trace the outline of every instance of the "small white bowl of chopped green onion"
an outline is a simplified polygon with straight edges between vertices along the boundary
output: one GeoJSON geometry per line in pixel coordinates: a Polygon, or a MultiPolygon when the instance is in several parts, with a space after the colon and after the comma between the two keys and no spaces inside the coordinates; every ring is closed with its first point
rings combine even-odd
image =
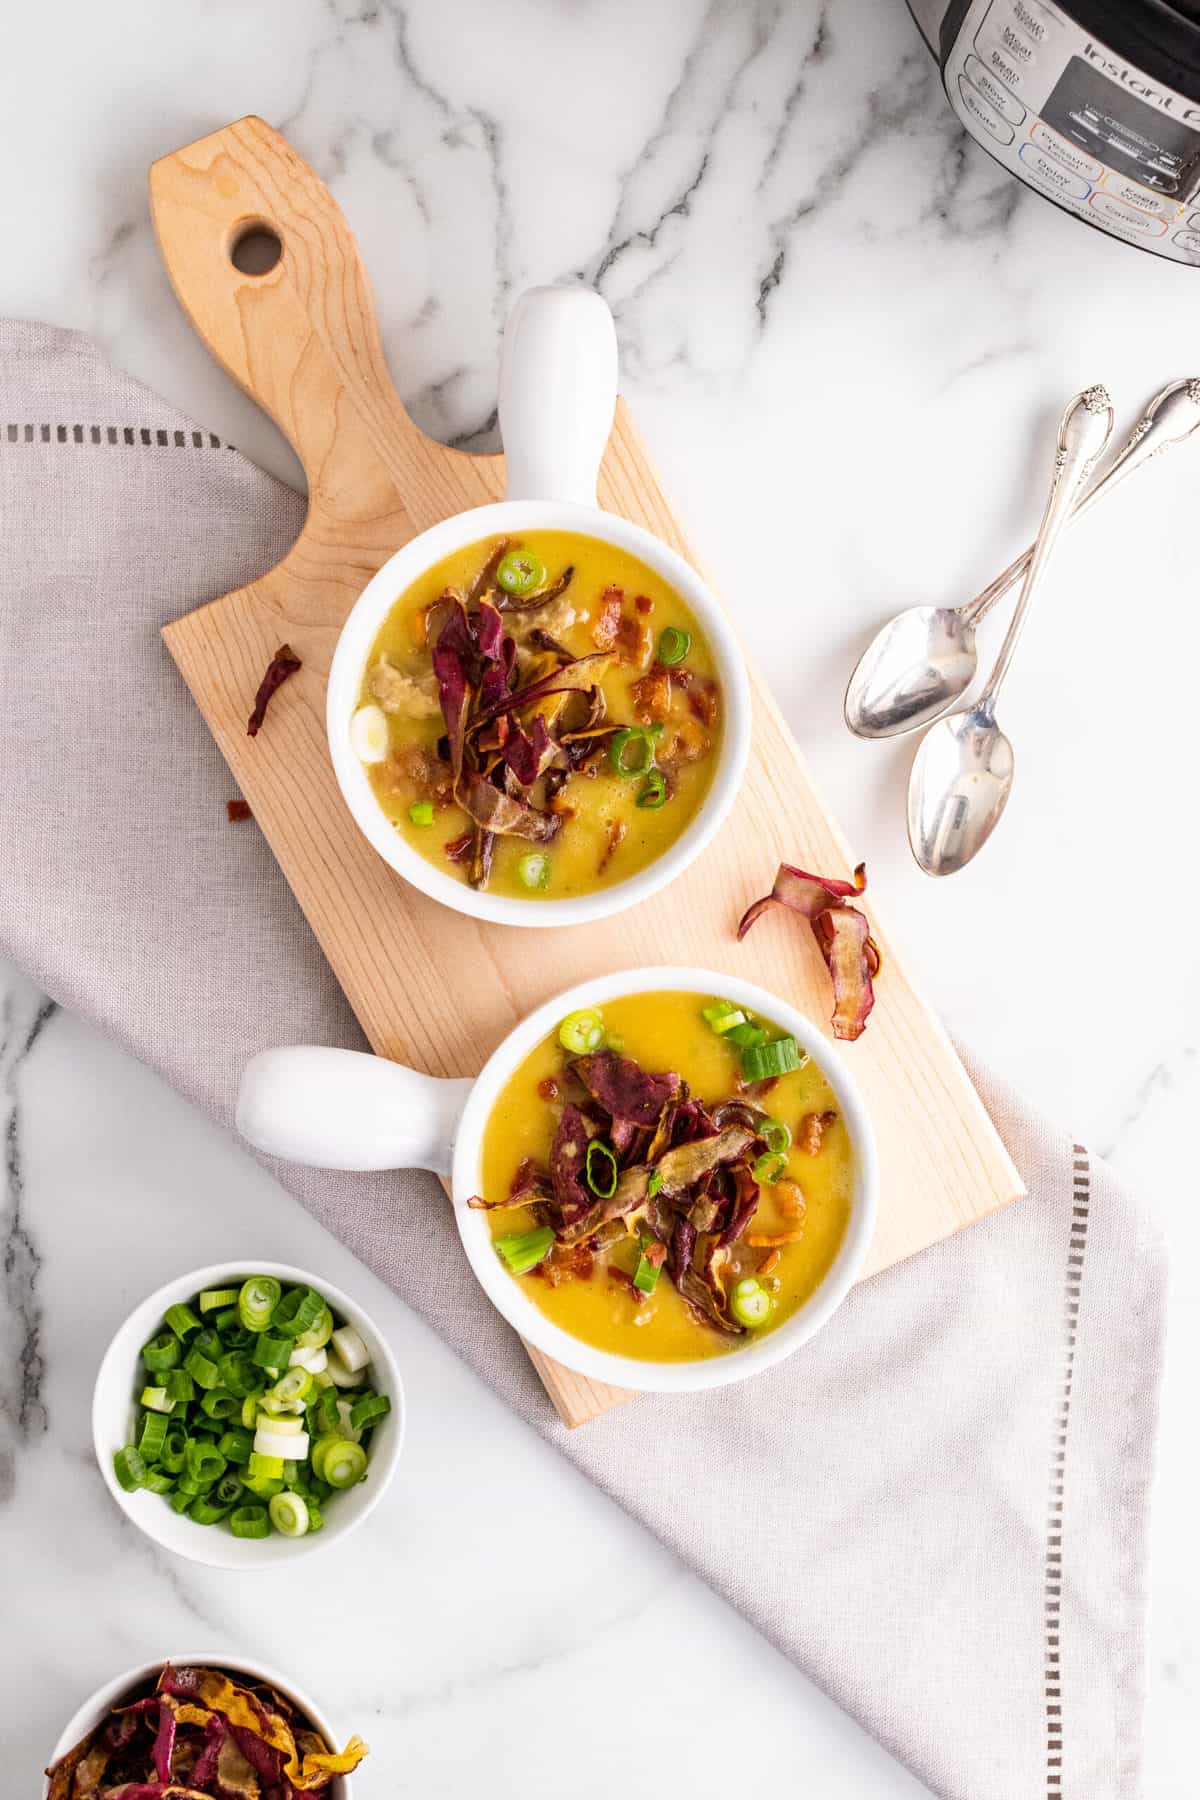
{"type": "Polygon", "coordinates": [[[193,1560],[222,1569],[264,1567],[338,1540],[364,1520],[383,1496],[401,1454],[404,1428],[403,1385],[387,1344],[371,1320],[346,1294],[320,1278],[287,1265],[227,1263],[192,1271],[160,1289],[137,1308],[117,1331],[101,1364],[93,1396],[93,1439],[102,1476],[121,1509],[158,1544],[193,1560]]]}

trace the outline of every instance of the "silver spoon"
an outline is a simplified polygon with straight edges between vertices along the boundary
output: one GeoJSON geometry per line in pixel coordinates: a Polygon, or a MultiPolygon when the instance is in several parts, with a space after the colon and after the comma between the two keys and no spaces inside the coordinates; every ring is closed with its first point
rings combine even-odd
{"type": "Polygon", "coordinates": [[[996,697],[1007,672],[1034,595],[1079,492],[1109,440],[1113,424],[1112,405],[1105,387],[1094,385],[1070,402],[1059,425],[1053,474],[1043,517],[1025,574],[1019,600],[987,684],[975,705],[936,722],[924,736],[913,765],[908,788],[908,833],[913,854],[925,873],[936,876],[951,874],[965,866],[985,844],[1002,815],[1011,790],[1014,765],[1012,746],[994,719],[996,697]]]}
{"type": "MultiPolygon", "coordinates": [[[[986,615],[1027,571],[1033,547],[1024,551],[978,597],[956,608],[911,607],[880,629],[860,659],[850,679],[843,703],[848,729],[865,739],[899,735],[927,724],[944,712],[970,685],[976,674],[975,630],[986,615]]],[[[1184,442],[1200,428],[1200,379],[1190,378],[1171,383],[1151,401],[1114,462],[1078,501],[1071,515],[1072,523],[1113,490],[1125,477],[1168,448],[1184,442]]]]}

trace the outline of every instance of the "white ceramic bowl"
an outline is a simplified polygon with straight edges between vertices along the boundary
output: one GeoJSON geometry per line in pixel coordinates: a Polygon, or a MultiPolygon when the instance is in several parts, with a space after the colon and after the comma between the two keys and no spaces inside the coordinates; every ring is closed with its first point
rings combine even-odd
{"type": "MultiPolygon", "coordinates": [[[[102,1720],[116,1702],[127,1694],[154,1681],[168,1663],[177,1668],[192,1666],[223,1669],[274,1689],[312,1723],[333,1750],[342,1750],[350,1734],[340,1738],[326,1716],[303,1691],[268,1667],[223,1653],[210,1651],[202,1654],[178,1655],[138,1665],[104,1683],[76,1712],[63,1730],[48,1762],[48,1767],[62,1757],[102,1720]]],[[[352,1778],[348,1776],[334,1777],[328,1788],[328,1800],[353,1800],[352,1778]]],[[[48,1793],[48,1779],[42,1793],[48,1793]]]]}
{"type": "Polygon", "coordinates": [[[592,979],[550,1000],[524,1019],[499,1045],[476,1080],[439,1080],[359,1052],[299,1047],[264,1052],[250,1062],[243,1076],[238,1104],[238,1128],[259,1150],[316,1166],[363,1169],[421,1166],[450,1177],[455,1220],[467,1258],[486,1293],[511,1326],[549,1356],[588,1377],[637,1390],[681,1392],[724,1386],[778,1363],[815,1334],[841,1303],[862,1267],[876,1224],[879,1166],[872,1123],[845,1058],[808,1019],[775,995],[732,975],[691,968],[648,967],[592,979]],[[524,1058],[571,1011],[635,993],[669,990],[721,995],[789,1031],[811,1050],[830,1083],[851,1139],[855,1180],[847,1229],[830,1269],[808,1301],[785,1322],[730,1354],[690,1363],[658,1362],[622,1357],[584,1343],[554,1325],[499,1263],[484,1212],[468,1208],[467,1200],[480,1189],[483,1132],[499,1093],[524,1058]]]}
{"type": "Polygon", "coordinates": [[[366,839],[396,872],[431,897],[461,912],[498,923],[544,927],[581,923],[623,910],[662,888],[684,870],[709,843],[731,807],[743,778],[750,742],[750,693],[742,654],[719,603],[688,563],[651,533],[595,505],[596,474],[610,433],[616,392],[616,346],[611,315],[600,297],[587,288],[532,289],[520,298],[508,323],[501,371],[500,416],[508,470],[507,500],[454,516],[421,534],[392,556],[370,581],[348,616],[336,646],[327,688],[327,728],[332,764],[345,802],[366,839]],[[420,855],[387,820],[349,737],[372,644],[396,599],[431,566],[449,553],[481,539],[548,529],[588,534],[636,555],[674,588],[696,616],[713,656],[722,688],[723,729],[711,785],[699,810],[681,837],[644,870],[609,888],[563,900],[519,899],[475,890],[420,855]]]}
{"type": "Polygon", "coordinates": [[[404,1441],[405,1405],[401,1377],[385,1338],[360,1306],[324,1278],[285,1264],[241,1260],[198,1268],[168,1283],[143,1301],[118,1328],[99,1367],[93,1395],[92,1420],[94,1448],[102,1475],[113,1498],[133,1523],[164,1548],[208,1566],[241,1570],[268,1567],[304,1556],[342,1539],[364,1521],[381,1500],[395,1472],[404,1441]],[[164,1496],[144,1490],[126,1492],[115,1479],[113,1454],[128,1441],[137,1405],[140,1349],[160,1328],[167,1307],[191,1299],[205,1289],[238,1284],[252,1274],[271,1274],[284,1284],[311,1285],[327,1299],[331,1307],[356,1329],[369,1350],[375,1388],[389,1397],[392,1410],[374,1427],[366,1479],[332,1497],[323,1508],[323,1529],[292,1540],[273,1531],[266,1539],[235,1538],[224,1523],[205,1527],[172,1510],[164,1496]]]}

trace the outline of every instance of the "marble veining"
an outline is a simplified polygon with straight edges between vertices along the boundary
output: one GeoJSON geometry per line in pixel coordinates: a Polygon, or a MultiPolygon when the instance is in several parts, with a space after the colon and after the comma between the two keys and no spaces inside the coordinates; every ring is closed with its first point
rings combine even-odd
{"type": "MultiPolygon", "coordinates": [[[[1065,541],[1005,691],[1018,775],[1007,819],[982,858],[952,883],[930,884],[907,856],[901,803],[913,746],[855,744],[839,723],[845,676],[882,620],[906,605],[967,600],[1029,539],[1041,507],[1056,421],[1069,394],[1103,379],[1125,432],[1166,381],[1200,373],[1194,320],[1200,277],[1084,230],[1006,176],[958,127],[901,0],[266,0],[175,8],[128,0],[116,30],[106,10],[69,1],[10,10],[0,82],[0,141],[11,151],[0,311],[89,330],[116,361],[287,481],[300,471],[273,425],[218,371],[177,308],[155,251],[143,184],[151,159],[251,110],[282,126],[334,190],[362,247],[397,388],[423,428],[468,448],[495,448],[498,336],[512,296],[530,282],[578,277],[598,284],[617,316],[624,387],[699,553],[871,875],[871,889],[952,1031],[1152,1198],[1176,1267],[1155,1506],[1150,1611],[1147,1791],[1160,1800],[1192,1796],[1200,1750],[1200,1598],[1194,1553],[1194,1370],[1200,1351],[1200,1214],[1195,1206],[1193,1124],[1200,1106],[1200,942],[1186,927],[1197,866],[1191,709],[1170,703],[1180,672],[1200,663],[1200,611],[1194,604],[1196,454],[1184,450],[1146,472],[1065,541]],[[1165,621],[1159,662],[1137,629],[1153,609],[1165,621]]],[[[545,1795],[623,1793],[722,1792],[746,1777],[742,1756],[713,1739],[707,1695],[722,1692],[749,1740],[824,1796],[916,1793],[916,1786],[738,1620],[536,1442],[277,1187],[148,1076],[6,973],[0,1075],[5,1170],[0,1202],[0,1672],[24,1785],[78,1695],[158,1644],[234,1641],[292,1670],[378,1745],[360,1791],[545,1795]],[[142,1291],[221,1243],[253,1257],[282,1248],[361,1291],[403,1354],[413,1412],[405,1491],[384,1522],[329,1556],[326,1581],[302,1603],[287,1580],[240,1584],[159,1558],[109,1504],[90,1462],[90,1377],[116,1318],[142,1291]],[[629,1668],[657,1670],[658,1721],[631,1758],[627,1731],[593,1733],[584,1759],[553,1702],[628,1689],[629,1668]],[[498,1551],[480,1519],[519,1517],[534,1488],[561,1535],[553,1575],[498,1551]],[[359,1630],[364,1657],[333,1655],[351,1598],[383,1562],[404,1605],[359,1630]],[[66,1638],[45,1594],[69,1582],[77,1610],[66,1638]],[[528,1706],[544,1721],[536,1755],[512,1723],[528,1706]],[[677,1673],[679,1645],[707,1672],[702,1694],[677,1673]]],[[[999,617],[980,632],[983,665],[1005,625],[999,617]]]]}

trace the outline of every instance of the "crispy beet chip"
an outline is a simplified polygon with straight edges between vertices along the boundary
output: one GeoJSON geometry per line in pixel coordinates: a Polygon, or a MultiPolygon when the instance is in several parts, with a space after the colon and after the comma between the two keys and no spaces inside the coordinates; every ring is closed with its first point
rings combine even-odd
{"type": "Polygon", "coordinates": [[[580,1215],[590,1207],[593,1197],[584,1185],[583,1176],[587,1147],[591,1134],[588,1124],[579,1108],[568,1103],[564,1108],[557,1127],[550,1154],[550,1174],[554,1197],[565,1220],[572,1219],[580,1215]]]}
{"type": "Polygon", "coordinates": [[[503,749],[503,759],[523,789],[531,787],[541,774],[556,751],[556,746],[550,737],[543,715],[535,714],[528,734],[518,722],[512,726],[503,749]]]}
{"type": "Polygon", "coordinates": [[[153,1748],[153,1757],[156,1773],[160,1782],[166,1784],[170,1782],[172,1775],[172,1760],[174,1752],[176,1733],[176,1718],[168,1706],[160,1706],[158,1727],[153,1748]]]}
{"type": "Polygon", "coordinates": [[[545,606],[557,599],[568,587],[573,577],[574,567],[569,564],[554,581],[522,599],[503,593],[498,603],[504,612],[529,612],[545,606]]]}
{"type": "Polygon", "coordinates": [[[516,836],[541,844],[551,842],[563,825],[560,816],[543,812],[497,789],[475,769],[464,769],[455,787],[455,799],[485,833],[516,836]]]}
{"type": "Polygon", "coordinates": [[[570,1066],[589,1092],[613,1118],[627,1120],[637,1125],[653,1128],[658,1124],[664,1106],[680,1094],[681,1078],[674,1072],[655,1074],[645,1071],[631,1058],[621,1056],[608,1049],[591,1055],[576,1058],[570,1066]]]}
{"type": "Polygon", "coordinates": [[[737,1161],[755,1140],[756,1132],[739,1124],[732,1124],[714,1136],[683,1144],[668,1151],[657,1160],[656,1168],[661,1177],[661,1192],[669,1197],[684,1194],[706,1179],[713,1170],[737,1161]]]}
{"type": "Polygon", "coordinates": [[[247,724],[247,735],[255,737],[264,722],[268,706],[273,696],[286,680],[302,667],[302,663],[287,643],[279,646],[269,664],[257,691],[253,708],[247,724]]]}
{"type": "Polygon", "coordinates": [[[845,903],[866,890],[865,864],[858,865],[853,882],[818,877],[784,863],[779,867],[771,893],[751,905],[742,917],[737,932],[739,942],[768,907],[777,902],[807,919],[831,974],[834,994],[833,1029],[835,1037],[852,1040],[861,1035],[874,1004],[873,978],[878,975],[882,960],[863,913],[845,903]]]}
{"type": "Polygon", "coordinates": [[[576,659],[562,668],[556,669],[508,696],[498,703],[481,712],[477,722],[482,724],[501,710],[523,710],[533,703],[558,694],[590,690],[593,685],[592,674],[600,672],[595,665],[609,663],[610,659],[606,654],[596,653],[576,659]]]}
{"type": "Polygon", "coordinates": [[[469,624],[463,605],[456,600],[451,605],[432,652],[432,663],[448,740],[450,766],[456,782],[462,771],[466,725],[471,696],[467,665],[473,650],[469,624]]]}
{"type": "Polygon", "coordinates": [[[250,806],[243,798],[227,799],[226,806],[228,822],[242,822],[251,819],[253,815],[250,806]]]}

